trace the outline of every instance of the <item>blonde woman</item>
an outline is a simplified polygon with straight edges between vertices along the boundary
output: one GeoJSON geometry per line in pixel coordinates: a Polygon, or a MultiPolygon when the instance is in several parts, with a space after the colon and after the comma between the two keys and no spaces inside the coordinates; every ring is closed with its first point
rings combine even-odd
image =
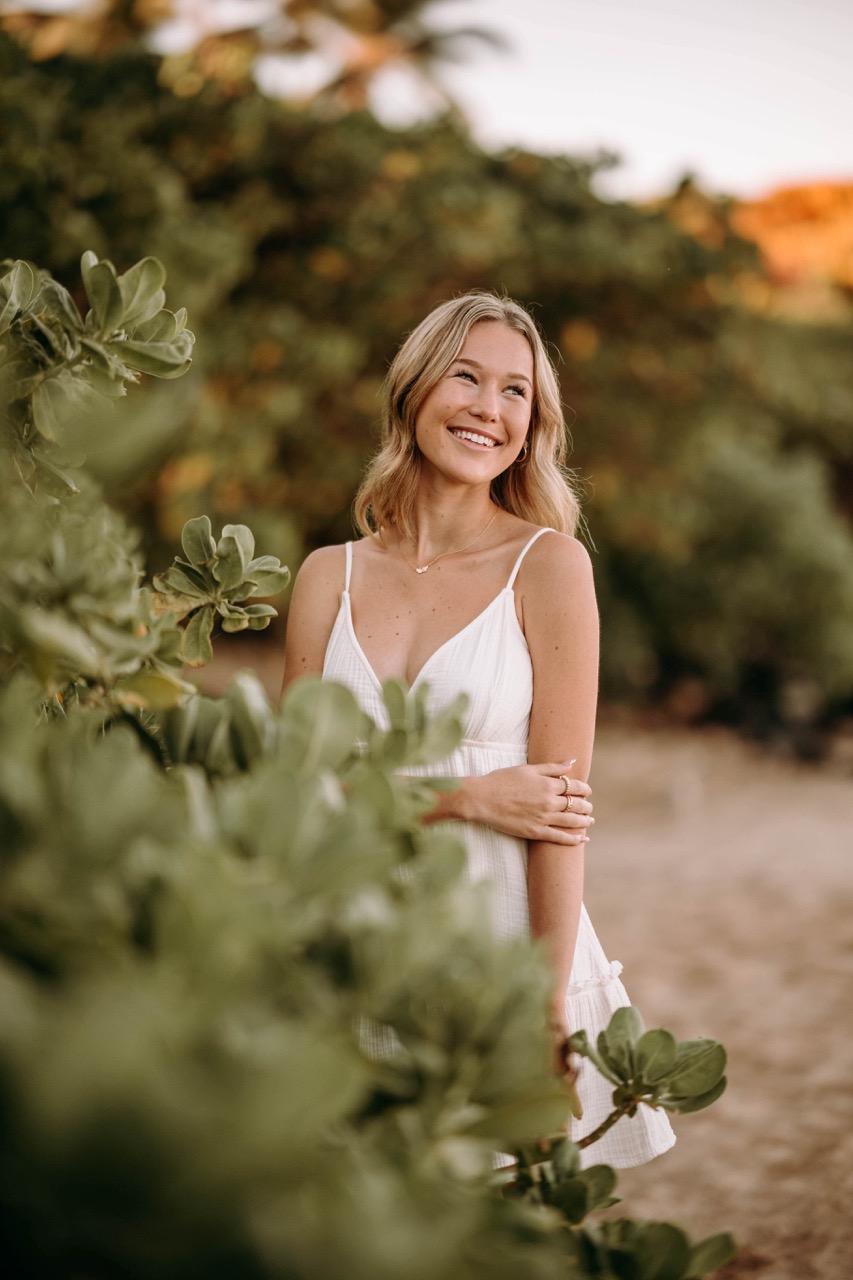
{"type": "MultiPolygon", "coordinates": [[[[555,1070],[564,1069],[561,1050],[565,1034],[584,1027],[593,1041],[616,1008],[630,1003],[617,961],[608,961],[583,904],[584,849],[594,822],[588,782],[597,704],[599,623],[590,556],[575,535],[580,512],[566,466],[565,428],[557,378],[534,320],[519,303],[490,293],[472,292],[440,304],[405,338],[384,379],[383,438],[357,493],[353,509],[361,539],[316,550],[305,559],[294,584],[288,619],[283,687],[305,674],[346,683],[376,722],[388,723],[379,688],[384,678],[399,677],[411,688],[426,683],[429,704],[436,709],[462,690],[470,699],[464,740],[448,760],[410,772],[460,777],[459,789],[443,793],[427,821],[451,821],[465,841],[468,877],[493,881],[494,928],[499,937],[527,933],[544,940],[554,974],[551,1013],[555,1070]]],[[[642,1107],[582,1153],[586,1164],[640,1165],[672,1146],[676,1138],[664,1113],[642,1107]]],[[[569,1124],[573,1140],[594,1129],[611,1109],[611,1088],[587,1060],[573,1060],[584,1117],[569,1124]]]]}

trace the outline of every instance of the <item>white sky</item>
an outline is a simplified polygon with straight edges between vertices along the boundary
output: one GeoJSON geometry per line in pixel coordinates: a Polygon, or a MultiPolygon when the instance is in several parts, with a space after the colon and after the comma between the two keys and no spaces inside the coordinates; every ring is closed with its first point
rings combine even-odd
{"type": "Polygon", "coordinates": [[[670,188],[686,169],[693,170],[708,189],[744,196],[757,195],[778,183],[853,176],[853,0],[442,0],[427,11],[430,21],[445,28],[481,24],[505,33],[515,48],[511,55],[471,42],[466,60],[441,74],[470,114],[476,137],[487,148],[516,142],[542,152],[589,153],[601,147],[620,153],[624,162],[597,178],[597,191],[613,198],[642,198],[670,188]]]}
{"type": "MultiPolygon", "coordinates": [[[[437,0],[424,11],[429,27],[486,26],[506,36],[513,48],[506,54],[474,41],[465,44],[463,61],[442,67],[441,78],[468,113],[476,139],[487,149],[517,143],[537,151],[587,155],[601,148],[620,154],[623,162],[596,178],[596,190],[604,197],[641,199],[670,189],[686,171],[693,171],[708,190],[742,196],[759,195],[777,184],[833,178],[853,179],[853,0],[437,0]]],[[[277,12],[277,0],[173,0],[175,19],[158,30],[154,43],[165,52],[189,47],[208,30],[224,29],[277,12]]],[[[257,80],[270,92],[297,93],[319,87],[338,70],[336,40],[327,32],[322,51],[288,59],[261,59],[257,80]]],[[[387,72],[377,82],[371,104],[385,123],[403,125],[435,108],[402,72],[387,72]]],[[[0,11],[22,7],[56,11],[82,7],[81,0],[32,0],[26,5],[0,0],[0,11]]]]}

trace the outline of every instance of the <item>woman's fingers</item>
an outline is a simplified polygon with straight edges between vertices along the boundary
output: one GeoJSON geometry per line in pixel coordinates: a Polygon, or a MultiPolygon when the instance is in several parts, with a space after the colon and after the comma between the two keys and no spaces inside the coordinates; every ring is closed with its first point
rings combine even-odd
{"type": "Polygon", "coordinates": [[[574,796],[573,803],[566,809],[564,794],[561,790],[552,796],[552,801],[555,812],[560,812],[573,813],[579,815],[591,815],[593,812],[593,805],[590,801],[578,796],[574,796]]]}
{"type": "Polygon", "coordinates": [[[591,794],[592,788],[587,782],[572,777],[567,762],[549,762],[535,766],[543,775],[557,779],[563,776],[569,777],[569,793],[586,796],[591,794]]]}
{"type": "Polygon", "coordinates": [[[586,830],[561,828],[552,826],[542,828],[530,838],[551,843],[575,846],[589,841],[589,836],[586,830]]]}
{"type": "Polygon", "coordinates": [[[557,812],[547,815],[547,821],[549,825],[558,826],[568,829],[581,829],[589,832],[596,819],[587,815],[575,814],[569,812],[557,812]]]}

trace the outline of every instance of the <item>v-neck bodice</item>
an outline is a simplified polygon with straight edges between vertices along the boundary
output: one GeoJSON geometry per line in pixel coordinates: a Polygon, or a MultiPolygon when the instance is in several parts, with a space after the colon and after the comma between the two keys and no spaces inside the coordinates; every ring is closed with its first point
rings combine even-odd
{"type": "MultiPolygon", "coordinates": [[[[515,610],[514,582],[527,550],[548,528],[540,528],[528,540],[518,556],[506,585],[474,618],[435,649],[422,666],[409,686],[412,691],[422,682],[428,685],[427,706],[435,711],[462,691],[469,696],[465,739],[500,743],[526,751],[532,693],[532,667],[527,643],[515,610]]],[[[352,688],[362,706],[381,727],[387,727],[387,716],[381,694],[381,684],[355,633],[349,589],[352,565],[352,542],[346,543],[346,567],[340,607],[328,642],[322,678],[341,681],[352,688]]]]}

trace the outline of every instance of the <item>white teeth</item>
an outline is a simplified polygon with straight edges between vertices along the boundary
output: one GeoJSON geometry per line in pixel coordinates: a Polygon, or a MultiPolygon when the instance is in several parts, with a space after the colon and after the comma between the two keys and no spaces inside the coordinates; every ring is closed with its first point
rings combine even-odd
{"type": "Polygon", "coordinates": [[[485,437],[472,432],[460,429],[456,429],[450,428],[451,433],[461,438],[468,439],[476,443],[485,445],[493,448],[497,442],[485,437]]]}

